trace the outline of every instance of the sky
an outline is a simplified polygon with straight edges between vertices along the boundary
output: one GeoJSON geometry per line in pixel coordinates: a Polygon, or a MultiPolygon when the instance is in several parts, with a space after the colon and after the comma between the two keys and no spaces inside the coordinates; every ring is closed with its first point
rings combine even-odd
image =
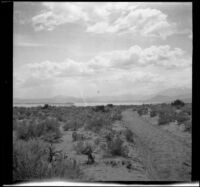
{"type": "Polygon", "coordinates": [[[61,95],[66,96],[84,97],[103,96],[158,94],[157,93],[167,89],[179,88],[187,88],[191,89],[192,83],[192,3],[174,3],[164,2],[160,3],[134,2],[14,2],[14,15],[13,19],[14,29],[13,34],[14,38],[13,45],[14,52],[13,57],[13,82],[14,98],[47,98],[61,95]]]}

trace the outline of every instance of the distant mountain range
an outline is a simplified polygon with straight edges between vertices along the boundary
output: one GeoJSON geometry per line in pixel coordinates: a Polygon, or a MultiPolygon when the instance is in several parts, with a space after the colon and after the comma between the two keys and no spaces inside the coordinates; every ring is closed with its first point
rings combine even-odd
{"type": "Polygon", "coordinates": [[[177,99],[179,99],[185,102],[186,103],[191,103],[192,101],[192,89],[184,88],[176,88],[172,89],[168,89],[161,92],[157,93],[157,95],[156,95],[151,98],[146,100],[148,103],[148,101],[151,102],[171,102],[177,99]]]}
{"type": "Polygon", "coordinates": [[[81,98],[69,96],[65,96],[61,95],[50,98],[32,99],[26,99],[14,98],[13,101],[14,104],[47,104],[45,103],[53,104],[60,103],[64,104],[69,103],[97,103],[113,103],[128,102],[132,103],[136,102],[149,103],[154,103],[171,102],[177,99],[180,99],[189,104],[192,100],[192,91],[191,89],[181,88],[176,88],[174,89],[168,89],[158,93],[154,95],[131,95],[131,94],[115,96],[100,96],[84,98],[81,98]]]}
{"type": "Polygon", "coordinates": [[[177,99],[179,99],[186,103],[191,103],[192,101],[192,97],[188,95],[184,95],[185,94],[181,95],[173,96],[157,95],[152,98],[148,100],[146,100],[147,103],[151,102],[150,103],[156,102],[157,104],[157,102],[161,103],[162,102],[167,102],[165,103],[171,102],[177,99]]]}

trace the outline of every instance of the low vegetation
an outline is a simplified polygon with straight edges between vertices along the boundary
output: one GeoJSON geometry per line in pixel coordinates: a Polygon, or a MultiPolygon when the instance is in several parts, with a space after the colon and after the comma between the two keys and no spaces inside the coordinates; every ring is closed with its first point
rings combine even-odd
{"type": "Polygon", "coordinates": [[[110,117],[109,115],[105,115],[101,113],[96,113],[89,119],[88,120],[85,125],[85,129],[88,130],[92,131],[96,133],[98,133],[103,127],[106,128],[107,128],[111,126],[111,122],[112,122],[110,117]]]}
{"type": "Polygon", "coordinates": [[[119,137],[117,136],[112,139],[110,140],[107,139],[107,153],[113,156],[121,156],[126,157],[128,156],[128,152],[126,151],[128,151],[127,147],[122,144],[124,143],[123,140],[119,137]]]}
{"type": "Polygon", "coordinates": [[[72,138],[73,142],[78,141],[84,140],[84,135],[82,134],[78,134],[75,130],[72,134],[72,138]]]}
{"type": "Polygon", "coordinates": [[[155,117],[157,115],[156,112],[157,111],[150,111],[150,117],[155,117]]]}
{"type": "Polygon", "coordinates": [[[56,178],[65,179],[76,179],[76,180],[80,179],[83,175],[79,167],[72,162],[63,158],[63,159],[58,160],[48,159],[52,157],[48,149],[49,145],[49,144],[39,139],[33,139],[28,141],[18,140],[14,142],[13,143],[13,180],[16,181],[25,181],[32,180],[56,178]]]}
{"type": "Polygon", "coordinates": [[[64,155],[62,150],[58,153],[55,149],[54,144],[62,140],[62,133],[69,133],[71,137],[71,141],[76,154],[87,156],[86,164],[93,164],[96,162],[95,155],[95,149],[100,147],[107,156],[114,157],[127,157],[129,152],[127,145],[134,143],[134,136],[133,132],[126,128],[121,134],[111,128],[114,123],[121,123],[122,119],[121,111],[130,108],[134,111],[137,111],[140,116],[150,114],[150,117],[158,116],[160,126],[172,122],[185,125],[185,131],[191,132],[192,128],[191,121],[191,104],[182,104],[176,101],[170,104],[144,105],[138,106],[117,106],[110,104],[106,106],[86,107],[56,107],[48,105],[44,105],[43,107],[32,107],[28,108],[22,107],[13,107],[13,129],[15,136],[13,144],[13,180],[33,180],[55,178],[82,180],[84,176],[84,172],[81,168],[79,163],[74,160],[70,160],[62,156],[57,159],[56,155],[64,155]],[[89,143],[85,133],[94,134],[95,140],[89,143]],[[102,144],[102,138],[105,142],[102,144]],[[64,131],[61,132],[62,127],[64,131]]]}
{"type": "Polygon", "coordinates": [[[126,129],[125,132],[125,136],[127,141],[133,143],[134,141],[134,136],[132,131],[128,129],[126,129]]]}
{"type": "Polygon", "coordinates": [[[185,131],[191,133],[192,131],[192,127],[191,120],[188,120],[184,122],[185,127],[185,131]]]}
{"type": "Polygon", "coordinates": [[[84,124],[82,120],[80,119],[75,118],[77,117],[71,117],[71,119],[69,119],[65,122],[63,123],[65,123],[63,127],[64,130],[66,131],[71,130],[75,131],[82,127],[84,124]]]}
{"type": "MultiPolygon", "coordinates": [[[[22,107],[13,107],[13,129],[15,136],[15,140],[13,144],[13,180],[33,180],[54,178],[74,179],[78,179],[82,177],[84,172],[80,168],[76,161],[71,161],[63,157],[59,159],[55,159],[57,154],[56,150],[52,146],[62,140],[61,125],[64,131],[72,131],[72,140],[76,153],[84,155],[88,157],[86,164],[93,164],[95,161],[95,157],[93,153],[94,147],[85,140],[85,136],[77,131],[82,128],[86,131],[98,134],[103,129],[110,129],[112,125],[115,121],[122,120],[121,111],[123,110],[112,105],[92,107],[55,107],[46,104],[42,107],[32,107],[28,108],[22,107]]],[[[112,155],[124,155],[123,148],[120,139],[115,139],[108,143],[108,146],[112,155]]]]}
{"type": "Polygon", "coordinates": [[[16,128],[15,127],[16,133],[18,138],[24,140],[28,140],[34,138],[40,137],[46,141],[47,141],[51,142],[56,141],[61,138],[61,133],[60,131],[58,122],[54,119],[46,119],[39,122],[35,120],[24,120],[18,124],[16,128]]]}
{"type": "Polygon", "coordinates": [[[159,125],[164,125],[168,124],[172,122],[176,122],[178,126],[179,125],[184,124],[185,126],[185,131],[191,132],[191,128],[192,108],[191,104],[187,103],[182,102],[184,101],[178,100],[176,100],[170,104],[158,104],[149,106],[150,110],[150,117],[154,117],[157,116],[159,117],[158,122],[159,125]]]}
{"type": "Polygon", "coordinates": [[[143,106],[138,109],[137,110],[137,111],[140,116],[145,115],[148,113],[148,108],[144,106],[143,106]]]}

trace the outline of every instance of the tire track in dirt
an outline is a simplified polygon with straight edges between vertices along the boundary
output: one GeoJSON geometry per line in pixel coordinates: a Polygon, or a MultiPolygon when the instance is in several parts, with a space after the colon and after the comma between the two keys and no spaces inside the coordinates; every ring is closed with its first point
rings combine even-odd
{"type": "Polygon", "coordinates": [[[145,121],[139,117],[137,113],[130,110],[122,112],[125,124],[136,136],[136,145],[139,150],[141,156],[146,167],[150,177],[152,180],[165,181],[191,181],[191,147],[190,147],[173,135],[165,132],[165,131],[155,126],[150,125],[145,121]]]}

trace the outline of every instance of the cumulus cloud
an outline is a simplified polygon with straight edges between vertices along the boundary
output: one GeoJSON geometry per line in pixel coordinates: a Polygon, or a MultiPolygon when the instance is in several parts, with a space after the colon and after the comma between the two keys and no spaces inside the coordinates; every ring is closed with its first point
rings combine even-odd
{"type": "Polygon", "coordinates": [[[155,90],[155,86],[161,88],[165,85],[167,87],[171,85],[176,86],[176,84],[185,85],[189,85],[191,80],[191,65],[192,61],[190,56],[180,48],[171,48],[167,45],[163,46],[152,46],[144,49],[139,46],[133,46],[126,50],[111,51],[107,53],[103,53],[86,62],[78,62],[68,58],[61,62],[43,61],[45,62],[27,64],[15,71],[14,80],[15,90],[31,89],[36,88],[39,90],[45,87],[54,87],[48,90],[53,90],[56,88],[62,88],[67,90],[67,85],[72,84],[74,85],[69,86],[71,90],[70,93],[81,88],[84,90],[88,89],[88,93],[94,93],[98,87],[106,93],[113,92],[119,93],[132,90],[133,92],[136,87],[138,94],[140,90],[150,89],[155,90]]]}
{"type": "Polygon", "coordinates": [[[81,63],[74,61],[71,59],[66,59],[62,62],[57,62],[45,61],[38,63],[31,63],[26,65],[21,68],[21,70],[18,75],[22,77],[27,77],[30,84],[31,82],[35,83],[33,80],[39,81],[36,83],[40,84],[50,82],[50,84],[52,80],[56,80],[56,78],[63,77],[72,77],[89,75],[93,73],[93,71],[88,69],[83,63],[81,63]]]}
{"type": "Polygon", "coordinates": [[[83,3],[57,3],[49,2],[47,3],[43,3],[44,8],[43,12],[33,17],[32,20],[33,25],[36,31],[45,30],[53,30],[56,26],[61,25],[67,23],[74,23],[80,21],[85,25],[87,33],[88,32],[99,34],[102,33],[111,33],[126,34],[124,33],[140,34],[143,36],[161,37],[163,39],[172,34],[176,32],[176,24],[171,22],[167,19],[167,15],[159,10],[150,8],[141,8],[135,3],[121,2],[97,4],[83,3]]]}
{"type": "Polygon", "coordinates": [[[98,56],[97,56],[91,60],[89,62],[90,67],[95,68],[112,68],[127,69],[132,68],[135,66],[155,66],[167,68],[176,68],[187,67],[191,65],[191,57],[185,53],[182,49],[178,48],[171,49],[170,46],[166,45],[162,46],[152,46],[148,48],[143,49],[139,46],[136,45],[131,47],[127,50],[123,50],[113,51],[108,53],[104,53],[98,56]]]}
{"type": "Polygon", "coordinates": [[[115,12],[114,10],[110,9],[109,13],[106,13],[107,17],[105,18],[108,18],[91,25],[89,25],[87,29],[88,32],[103,33],[121,33],[119,34],[128,33],[133,33],[140,34],[143,36],[149,36],[160,37],[164,39],[168,36],[176,32],[176,27],[175,23],[170,23],[167,19],[167,15],[156,9],[146,8],[141,9],[141,8],[137,9],[131,8],[133,9],[127,9],[125,14],[124,11],[126,10],[122,11],[118,12],[119,16],[115,18],[113,22],[112,20],[111,22],[112,16],[115,12]]]}
{"type": "Polygon", "coordinates": [[[46,7],[46,10],[45,10],[41,13],[40,14],[33,17],[32,20],[33,25],[36,31],[45,30],[43,29],[49,30],[53,30],[56,26],[67,23],[71,23],[82,20],[87,21],[87,15],[82,9],[82,7],[75,3],[59,3],[50,2],[46,3],[43,3],[43,6],[46,7]]]}

